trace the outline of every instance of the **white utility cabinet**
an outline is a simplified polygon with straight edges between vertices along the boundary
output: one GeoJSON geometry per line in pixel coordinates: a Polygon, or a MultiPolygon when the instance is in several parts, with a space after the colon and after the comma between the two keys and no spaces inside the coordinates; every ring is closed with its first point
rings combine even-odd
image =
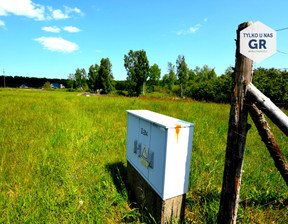
{"type": "Polygon", "coordinates": [[[127,110],[128,115],[127,120],[127,143],[126,156],[128,161],[133,166],[158,194],[163,200],[171,198],[187,193],[188,189],[189,175],[193,136],[194,124],[147,110],[127,110]]]}

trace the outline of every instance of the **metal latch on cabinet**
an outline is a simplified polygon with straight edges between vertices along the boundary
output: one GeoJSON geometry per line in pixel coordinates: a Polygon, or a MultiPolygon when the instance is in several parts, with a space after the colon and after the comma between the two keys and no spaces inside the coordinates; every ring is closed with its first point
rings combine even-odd
{"type": "Polygon", "coordinates": [[[134,153],[140,157],[141,163],[141,164],[147,168],[149,167],[153,169],[154,165],[154,152],[150,152],[149,148],[140,142],[139,145],[136,139],[134,142],[134,153]]]}

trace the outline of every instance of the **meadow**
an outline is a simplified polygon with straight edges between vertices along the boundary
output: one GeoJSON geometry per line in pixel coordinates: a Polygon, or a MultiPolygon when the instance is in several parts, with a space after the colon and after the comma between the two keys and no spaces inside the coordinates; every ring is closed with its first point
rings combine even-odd
{"type": "MultiPolygon", "coordinates": [[[[169,98],[155,98],[143,97],[137,98],[94,96],[93,97],[81,96],[77,93],[52,91],[9,89],[0,89],[0,223],[150,223],[154,221],[142,206],[129,201],[126,184],[126,135],[127,109],[146,109],[184,120],[195,124],[190,173],[189,191],[186,200],[185,223],[215,223],[217,219],[224,167],[230,105],[169,98]]],[[[288,199],[287,186],[275,167],[271,157],[253,124],[248,134],[244,165],[244,172],[240,196],[241,200],[237,223],[288,223],[288,199]]],[[[269,120],[268,122],[284,155],[288,157],[287,138],[269,120]]]]}

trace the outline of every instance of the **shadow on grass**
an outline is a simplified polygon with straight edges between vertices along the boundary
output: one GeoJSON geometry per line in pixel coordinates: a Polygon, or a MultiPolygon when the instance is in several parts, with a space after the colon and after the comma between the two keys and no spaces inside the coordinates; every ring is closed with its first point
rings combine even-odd
{"type": "Polygon", "coordinates": [[[201,189],[192,193],[191,196],[186,198],[186,204],[187,208],[189,211],[193,211],[193,215],[190,217],[186,217],[190,220],[197,220],[197,222],[206,223],[216,223],[217,221],[217,217],[219,208],[220,198],[220,192],[217,191],[219,190],[212,188],[214,189],[204,190],[201,189]]]}
{"type": "Polygon", "coordinates": [[[118,193],[120,193],[122,197],[127,198],[128,187],[127,184],[127,168],[124,164],[123,162],[118,162],[116,163],[108,164],[106,165],[106,169],[109,171],[112,178],[114,184],[116,188],[118,193]]]}
{"type": "Polygon", "coordinates": [[[135,202],[135,199],[129,188],[127,181],[127,168],[124,164],[123,162],[116,162],[118,163],[107,164],[105,167],[109,172],[111,176],[118,193],[128,202],[130,209],[127,213],[123,215],[123,220],[126,222],[136,222],[140,220],[140,222],[151,223],[155,223],[154,219],[149,212],[146,207],[142,205],[135,202]]]}

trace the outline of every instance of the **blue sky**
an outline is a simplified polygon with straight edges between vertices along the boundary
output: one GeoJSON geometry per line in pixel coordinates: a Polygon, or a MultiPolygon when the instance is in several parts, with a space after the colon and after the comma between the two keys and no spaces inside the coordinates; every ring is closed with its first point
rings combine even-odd
{"type": "MultiPolygon", "coordinates": [[[[172,62],[175,66],[178,55],[184,55],[189,68],[193,69],[197,66],[207,65],[216,70],[217,75],[222,75],[228,66],[234,66],[235,60],[235,41],[237,28],[240,23],[248,21],[259,21],[275,30],[288,27],[288,1],[282,0],[264,0],[260,1],[246,0],[239,1],[229,0],[164,0],[85,0],[81,1],[75,0],[0,0],[0,75],[5,68],[5,75],[54,78],[67,78],[70,73],[74,73],[76,68],[84,68],[87,72],[91,64],[100,63],[101,58],[109,58],[112,64],[112,69],[115,80],[125,80],[127,76],[124,66],[124,54],[128,54],[129,50],[145,50],[150,64],[158,64],[161,69],[162,77],[167,71],[167,63],[172,62]]],[[[277,33],[277,50],[285,53],[278,53],[258,64],[254,64],[254,68],[263,67],[288,68],[288,48],[288,29],[277,33]]]]}

